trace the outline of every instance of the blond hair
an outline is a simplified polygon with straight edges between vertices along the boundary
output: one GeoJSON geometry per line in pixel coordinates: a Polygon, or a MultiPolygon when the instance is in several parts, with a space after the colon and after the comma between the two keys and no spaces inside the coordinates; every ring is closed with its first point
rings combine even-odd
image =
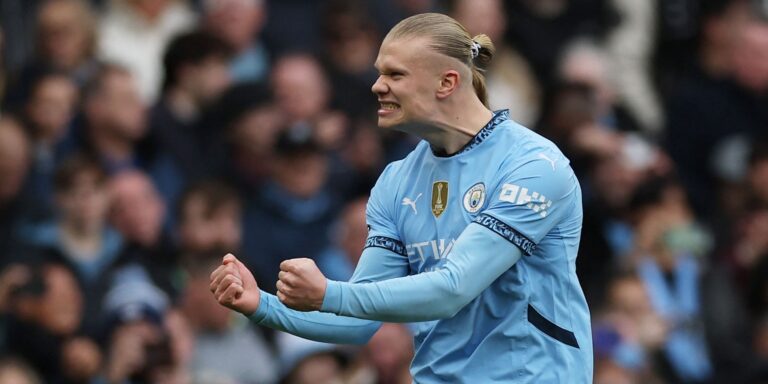
{"type": "Polygon", "coordinates": [[[471,37],[466,29],[459,22],[447,15],[436,13],[425,13],[412,16],[401,21],[388,33],[387,38],[428,37],[431,41],[430,48],[437,52],[456,59],[467,65],[472,71],[472,85],[480,101],[487,107],[488,101],[484,72],[488,67],[495,52],[495,48],[490,38],[486,34],[481,34],[471,37]],[[475,53],[473,47],[477,47],[475,53]]]}

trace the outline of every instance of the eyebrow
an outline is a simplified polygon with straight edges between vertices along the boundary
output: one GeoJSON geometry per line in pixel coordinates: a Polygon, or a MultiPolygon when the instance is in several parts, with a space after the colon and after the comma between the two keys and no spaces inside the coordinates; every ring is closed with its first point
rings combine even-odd
{"type": "Polygon", "coordinates": [[[408,74],[411,72],[400,66],[384,65],[383,65],[377,61],[378,62],[374,63],[374,67],[377,69],[380,74],[387,73],[398,72],[404,74],[408,74]]]}

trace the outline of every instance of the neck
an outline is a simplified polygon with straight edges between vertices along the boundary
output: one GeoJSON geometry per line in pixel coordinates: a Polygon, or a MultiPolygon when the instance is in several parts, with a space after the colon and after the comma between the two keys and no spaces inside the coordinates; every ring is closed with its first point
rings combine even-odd
{"type": "Polygon", "coordinates": [[[192,96],[177,87],[175,87],[169,90],[166,98],[169,109],[172,111],[173,115],[183,122],[188,122],[194,120],[197,116],[199,111],[199,107],[192,96]]]}
{"type": "Polygon", "coordinates": [[[61,225],[63,245],[79,254],[93,254],[101,245],[101,227],[97,225],[90,226],[86,225],[79,225],[76,223],[65,221],[61,225]]]}
{"type": "Polygon", "coordinates": [[[472,97],[458,98],[438,108],[434,114],[426,120],[426,124],[416,124],[409,132],[427,140],[434,150],[449,155],[457,153],[472,140],[477,133],[491,120],[493,113],[486,107],[473,94],[472,97]]]}

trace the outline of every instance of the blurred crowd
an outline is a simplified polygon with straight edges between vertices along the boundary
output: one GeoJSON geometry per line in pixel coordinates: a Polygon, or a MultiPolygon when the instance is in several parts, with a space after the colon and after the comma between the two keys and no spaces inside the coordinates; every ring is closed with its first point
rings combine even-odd
{"type": "Polygon", "coordinates": [[[281,260],[312,257],[330,279],[345,280],[351,275],[366,239],[365,208],[368,192],[386,163],[404,157],[419,139],[376,129],[376,97],[369,90],[378,75],[373,65],[381,39],[396,22],[412,14],[435,11],[451,14],[473,34],[488,34],[498,49],[487,75],[490,107],[509,110],[512,118],[556,142],[571,160],[584,190],[585,218],[577,271],[592,311],[596,383],[768,383],[768,1],[746,0],[29,0],[1,2],[0,133],[0,383],[316,383],[407,384],[412,347],[409,325],[385,324],[366,346],[332,346],[260,328],[217,304],[209,291],[209,275],[227,251],[235,254],[253,270],[262,289],[273,292],[281,260]]]}

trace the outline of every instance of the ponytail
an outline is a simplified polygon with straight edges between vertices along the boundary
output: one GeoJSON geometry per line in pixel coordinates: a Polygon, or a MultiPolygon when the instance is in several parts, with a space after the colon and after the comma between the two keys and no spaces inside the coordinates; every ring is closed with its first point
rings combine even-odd
{"type": "Polygon", "coordinates": [[[474,47],[477,47],[476,52],[477,54],[472,53],[471,63],[470,67],[472,72],[472,84],[476,94],[482,103],[488,108],[488,98],[487,94],[486,81],[484,73],[489,66],[495,52],[495,47],[489,37],[484,34],[479,34],[472,38],[474,47]]]}

